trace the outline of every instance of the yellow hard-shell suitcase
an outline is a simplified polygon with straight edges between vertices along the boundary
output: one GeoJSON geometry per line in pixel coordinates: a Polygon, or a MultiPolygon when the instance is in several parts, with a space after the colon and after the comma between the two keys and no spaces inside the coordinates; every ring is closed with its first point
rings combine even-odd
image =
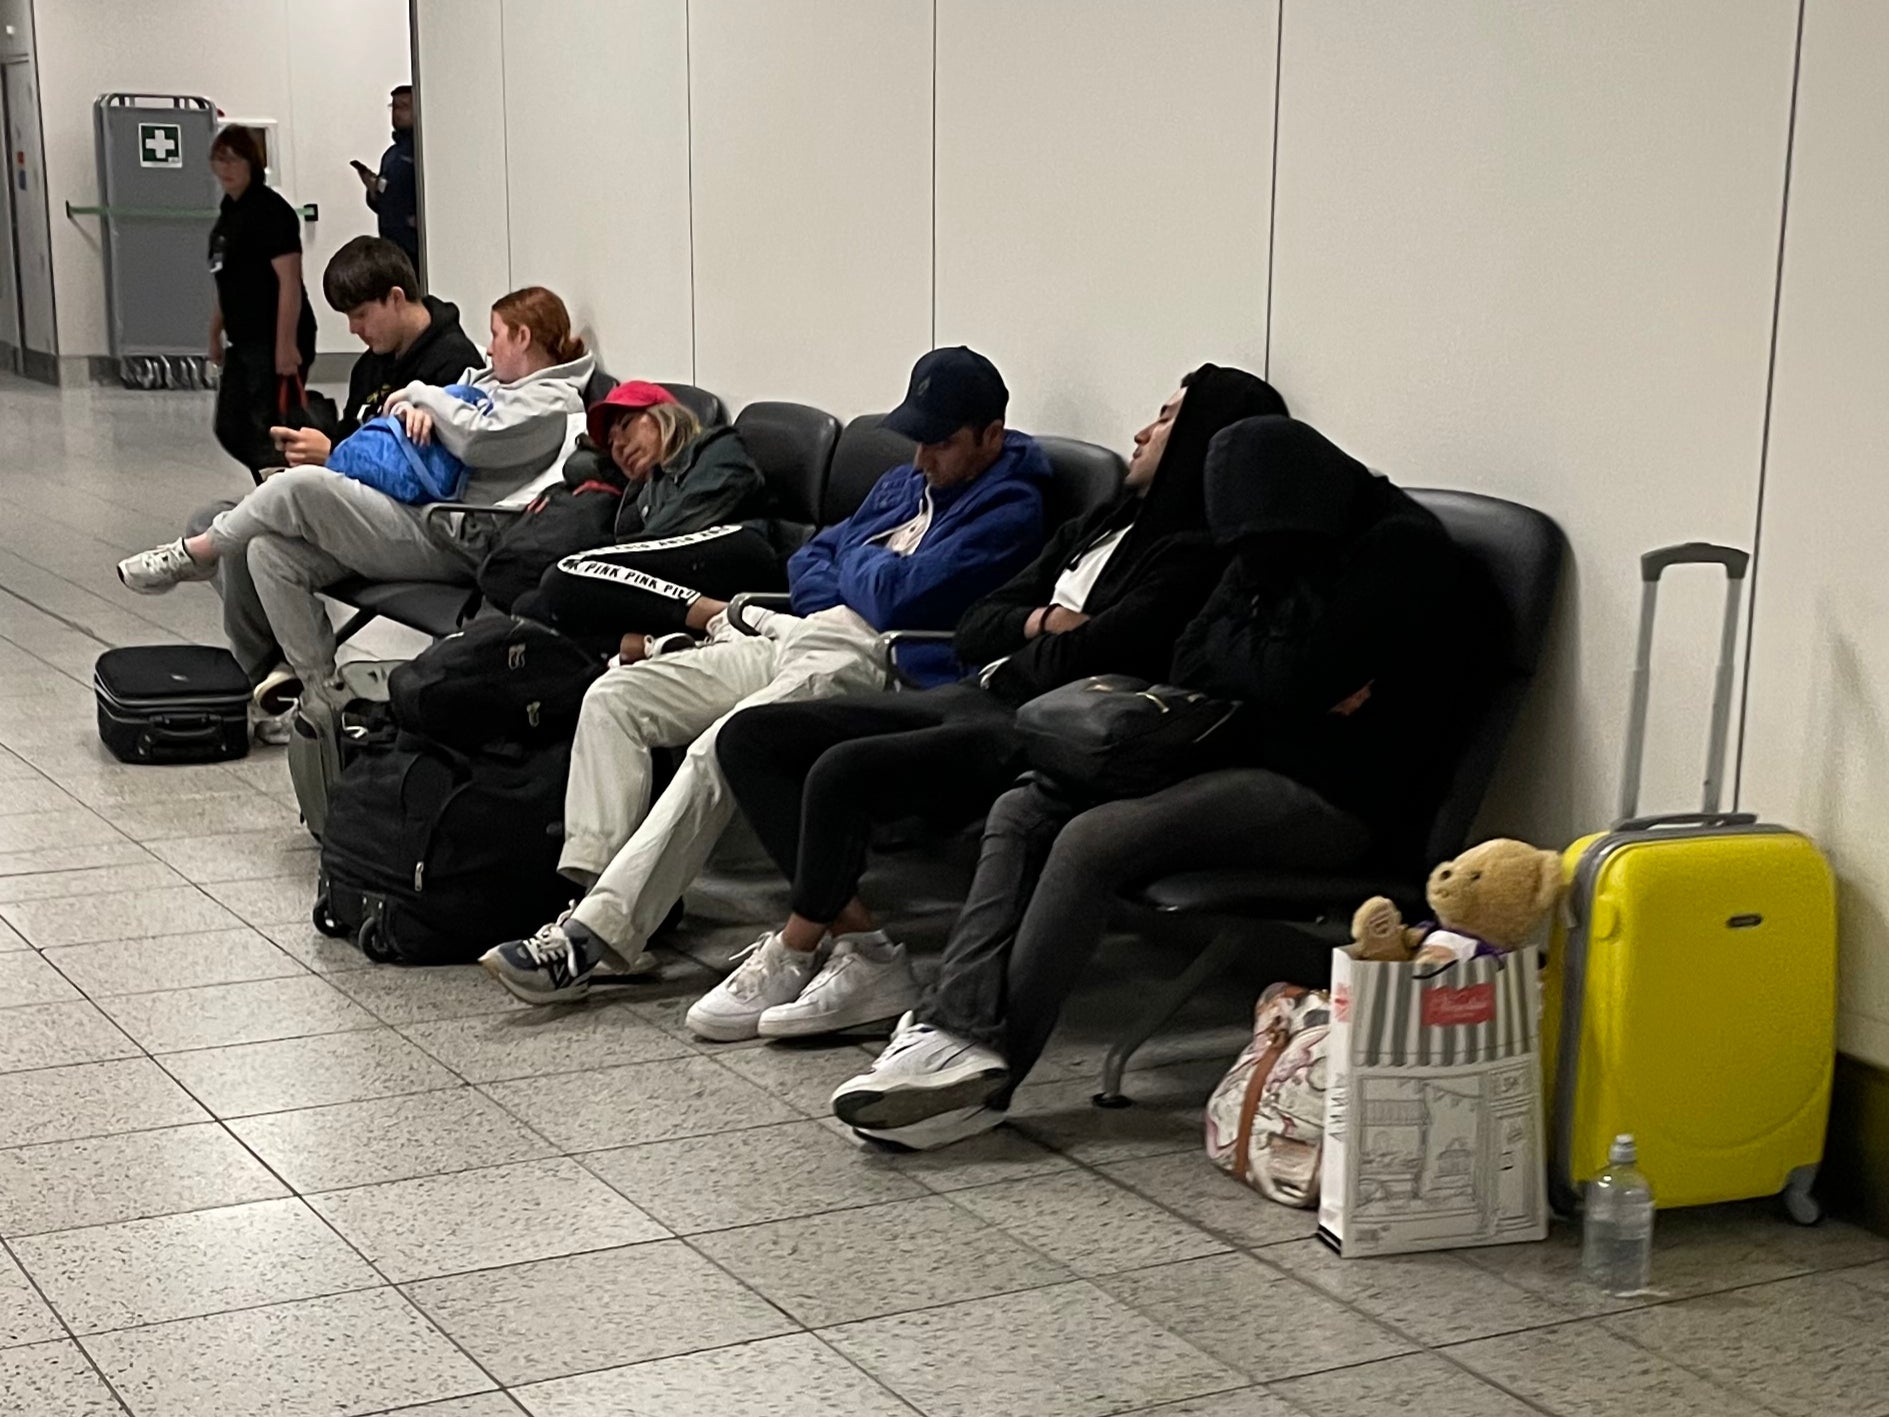
{"type": "Polygon", "coordinates": [[[1826,860],[1807,836],[1744,813],[1719,811],[1739,608],[1749,556],[1739,550],[1695,543],[1651,552],[1642,558],[1643,599],[1618,826],[1575,842],[1563,856],[1569,891],[1543,976],[1543,1057],[1551,1108],[1551,1188],[1560,1209],[1576,1209],[1583,1183],[1604,1169],[1612,1137],[1630,1132],[1662,1209],[1781,1194],[1792,1218],[1808,1225],[1821,1216],[1811,1190],[1823,1151],[1834,1060],[1836,935],[1835,882],[1826,860]],[[1635,817],[1644,739],[1653,623],[1660,575],[1669,566],[1697,563],[1724,566],[1728,587],[1701,813],[1635,817]]]}

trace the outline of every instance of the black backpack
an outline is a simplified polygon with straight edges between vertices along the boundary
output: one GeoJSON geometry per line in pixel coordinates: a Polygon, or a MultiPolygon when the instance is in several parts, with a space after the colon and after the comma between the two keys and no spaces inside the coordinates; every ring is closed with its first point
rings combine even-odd
{"type": "Polygon", "coordinates": [[[590,480],[574,488],[560,483],[549,488],[529,505],[524,514],[508,519],[476,573],[477,584],[486,599],[508,613],[520,596],[537,588],[546,570],[564,557],[615,544],[615,524],[622,504],[623,488],[604,482],[590,480]]]}
{"type": "Polygon", "coordinates": [[[326,935],[348,937],[375,962],[429,965],[471,962],[495,943],[528,936],[558,913],[577,891],[556,874],[569,752],[562,744],[467,755],[409,733],[361,752],[335,782],[329,801],[312,922],[326,935]]]}
{"type": "Polygon", "coordinates": [[[587,688],[607,667],[601,657],[547,626],[524,618],[493,618],[474,621],[463,630],[441,640],[391,673],[389,687],[393,716],[401,728],[470,752],[495,743],[535,744],[570,741],[587,688]]]}

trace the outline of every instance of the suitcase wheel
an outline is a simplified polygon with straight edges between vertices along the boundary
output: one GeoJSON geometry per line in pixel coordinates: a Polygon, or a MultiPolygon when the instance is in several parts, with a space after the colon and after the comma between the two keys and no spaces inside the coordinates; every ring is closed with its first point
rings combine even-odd
{"type": "Polygon", "coordinates": [[[311,912],[311,918],[314,928],[323,935],[333,938],[345,938],[348,934],[347,929],[332,915],[328,893],[324,890],[318,894],[311,912]]]}
{"type": "Polygon", "coordinates": [[[1812,1165],[1794,1169],[1781,1196],[1783,1207],[1790,1220],[1801,1226],[1814,1226],[1824,1218],[1823,1206],[1812,1193],[1819,1167],[1812,1165]]]}

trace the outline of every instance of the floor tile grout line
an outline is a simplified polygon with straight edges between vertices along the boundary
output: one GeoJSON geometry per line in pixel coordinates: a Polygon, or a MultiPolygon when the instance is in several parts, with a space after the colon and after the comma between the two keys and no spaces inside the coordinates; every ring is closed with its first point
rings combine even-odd
{"type": "Polygon", "coordinates": [[[7,1240],[0,1238],[0,1253],[4,1253],[29,1286],[46,1312],[60,1328],[63,1338],[49,1341],[70,1343],[79,1354],[123,1412],[129,1417],[133,1410],[128,1399],[120,1392],[89,1349],[45,1294],[38,1281],[26,1268],[7,1240]]]}

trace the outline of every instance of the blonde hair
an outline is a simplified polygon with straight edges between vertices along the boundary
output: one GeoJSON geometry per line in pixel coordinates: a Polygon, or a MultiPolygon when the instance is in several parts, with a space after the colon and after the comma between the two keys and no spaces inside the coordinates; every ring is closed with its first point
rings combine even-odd
{"type": "Polygon", "coordinates": [[[661,440],[659,461],[667,464],[701,433],[702,428],[699,420],[693,412],[680,402],[663,402],[651,405],[641,410],[655,421],[661,440]]]}
{"type": "Polygon", "coordinates": [[[573,333],[568,308],[555,293],[542,286],[530,286],[508,293],[493,304],[492,309],[508,326],[529,329],[533,344],[556,364],[563,364],[581,357],[586,351],[585,342],[573,333]]]}

